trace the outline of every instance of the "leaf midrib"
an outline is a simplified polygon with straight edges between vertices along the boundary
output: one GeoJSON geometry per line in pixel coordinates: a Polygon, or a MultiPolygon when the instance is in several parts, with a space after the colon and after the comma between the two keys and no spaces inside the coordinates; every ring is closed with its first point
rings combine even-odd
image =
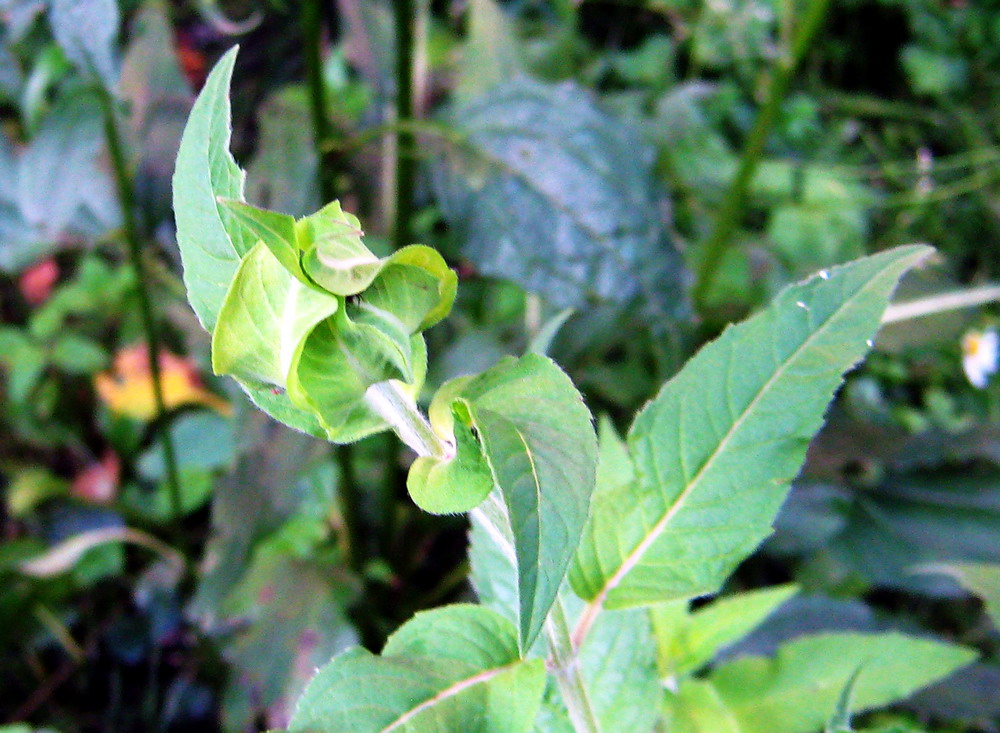
{"type": "Polygon", "coordinates": [[[791,363],[797,360],[810,344],[820,335],[825,333],[830,323],[841,314],[876,283],[884,268],[847,299],[817,328],[798,346],[790,357],[784,360],[758,391],[750,403],[733,423],[716,448],[684,489],[668,508],[664,515],[624,560],[617,571],[609,578],[589,606],[599,608],[603,606],[608,596],[639,563],[649,548],[666,530],[673,519],[684,506],[691,493],[696,489],[707,472],[726,448],[729,442],[763,398],[783,375],[791,363]]]}

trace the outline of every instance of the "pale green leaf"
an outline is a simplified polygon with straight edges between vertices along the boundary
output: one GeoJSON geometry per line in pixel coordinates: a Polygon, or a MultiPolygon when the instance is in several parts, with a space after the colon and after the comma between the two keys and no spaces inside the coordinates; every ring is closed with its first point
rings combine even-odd
{"type": "Polygon", "coordinates": [[[212,340],[213,371],[217,374],[227,374],[247,382],[286,387],[289,373],[296,367],[307,337],[319,323],[333,315],[338,310],[338,298],[300,282],[283,266],[263,242],[258,242],[242,260],[219,314],[212,340]]]}
{"type": "Polygon", "coordinates": [[[317,673],[299,701],[289,727],[289,733],[388,733],[392,731],[415,733],[518,733],[529,730],[538,710],[546,680],[543,661],[519,659],[517,633],[512,624],[486,608],[465,605],[447,607],[419,614],[393,635],[378,658],[358,648],[337,657],[317,673]]]}
{"type": "Polygon", "coordinates": [[[649,610],[656,638],[660,674],[665,678],[677,678],[694,672],[712,660],[718,651],[740,640],[763,622],[774,611],[797,592],[797,586],[785,585],[757,591],[742,593],[719,599],[693,612],[688,611],[688,601],[676,601],[652,606],[649,610]]]}
{"type": "Polygon", "coordinates": [[[769,308],[738,326],[728,328],[717,340],[703,348],[636,418],[627,440],[638,478],[631,484],[598,496],[570,577],[575,591],[597,608],[642,605],[715,592],[732,570],[766,537],[791,482],[801,466],[810,439],[822,424],[824,413],[845,372],[860,360],[879,325],[880,317],[901,274],[928,253],[928,247],[914,246],[892,250],[833,269],[782,291],[769,308]]]}
{"type": "Polygon", "coordinates": [[[453,420],[453,424],[442,426],[441,421],[450,421],[451,414],[435,408],[430,415],[438,433],[475,431],[504,505],[504,527],[510,529],[513,552],[516,557],[520,640],[526,650],[536,637],[563,580],[586,519],[595,479],[597,448],[591,417],[570,379],[548,358],[533,353],[517,359],[509,357],[480,375],[460,382],[455,401],[466,420],[453,420]]]}
{"type": "Polygon", "coordinates": [[[780,647],[775,658],[748,657],[717,667],[708,678],[715,686],[721,699],[732,711],[744,733],[807,733],[822,728],[851,675],[863,665],[854,689],[850,712],[858,712],[904,699],[917,690],[943,678],[977,658],[973,650],[926,639],[894,634],[875,635],[851,633],[833,633],[799,638],[780,647]]]}
{"type": "Polygon", "coordinates": [[[243,202],[227,199],[220,199],[219,203],[225,208],[256,237],[265,244],[272,254],[288,272],[305,283],[309,282],[302,269],[299,257],[295,219],[289,215],[252,206],[243,202]]]}
{"type": "Polygon", "coordinates": [[[229,86],[237,51],[234,46],[217,64],[209,76],[193,107],[182,137],[173,180],[173,192],[178,241],[189,300],[203,326],[211,333],[214,329],[219,311],[241,259],[258,239],[230,220],[228,212],[218,202],[219,197],[238,200],[243,198],[244,175],[229,152],[230,120],[229,86]]]}
{"type": "Polygon", "coordinates": [[[599,451],[596,475],[595,496],[628,483],[634,479],[634,469],[625,443],[621,438],[610,418],[606,415],[602,415],[598,422],[598,429],[599,451]]]}
{"type": "Polygon", "coordinates": [[[696,679],[687,679],[677,691],[668,693],[665,705],[665,715],[669,723],[671,733],[745,733],[733,713],[720,698],[715,688],[709,683],[696,679]]]}

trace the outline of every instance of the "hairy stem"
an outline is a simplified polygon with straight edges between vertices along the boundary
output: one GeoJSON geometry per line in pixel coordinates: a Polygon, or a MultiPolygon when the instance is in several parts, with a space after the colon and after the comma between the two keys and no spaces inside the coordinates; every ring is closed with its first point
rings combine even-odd
{"type": "Polygon", "coordinates": [[[575,731],[579,733],[600,733],[600,726],[590,701],[588,692],[579,669],[577,654],[571,640],[567,621],[561,598],[558,595],[546,619],[544,628],[549,647],[549,667],[555,677],[575,731]]]}
{"type": "MultiPolygon", "coordinates": [[[[545,621],[544,631],[549,648],[548,667],[555,677],[576,733],[600,733],[600,727],[590,701],[589,694],[579,668],[577,654],[578,649],[572,642],[561,597],[557,597],[545,621]]],[[[484,502],[470,513],[470,518],[481,525],[507,558],[513,567],[517,566],[507,508],[498,490],[494,489],[484,502]]]]}
{"type": "Polygon", "coordinates": [[[440,458],[447,458],[454,455],[454,447],[437,435],[412,398],[403,392],[398,383],[393,381],[385,381],[373,385],[366,390],[365,399],[370,408],[384,419],[401,440],[419,456],[430,456],[440,458]]]}
{"type": "Polygon", "coordinates": [[[142,255],[142,242],[136,217],[134,193],[115,114],[115,101],[107,90],[102,89],[100,94],[104,115],[105,134],[113,170],[123,221],[123,226],[131,264],[135,272],[141,320],[146,339],[156,414],[156,425],[163,452],[172,511],[175,519],[179,519],[183,513],[181,488],[174,446],[168,430],[159,357],[159,339],[149,286],[150,279],[147,275],[142,255]]]}
{"type": "MultiPolygon", "coordinates": [[[[397,123],[406,123],[414,118],[413,75],[415,8],[414,0],[395,0],[393,4],[396,36],[396,58],[395,69],[396,91],[396,112],[395,119],[397,123]]],[[[412,133],[404,124],[398,128],[396,142],[395,195],[393,237],[394,246],[398,249],[411,242],[410,228],[416,175],[415,141],[412,133]]]]}
{"type": "Polygon", "coordinates": [[[825,15],[830,0],[812,0],[800,27],[792,48],[777,61],[772,73],[766,100],[757,115],[742,152],[736,173],[726,192],[710,235],[701,248],[693,294],[696,304],[703,306],[719,269],[723,257],[743,217],[749,186],[762,158],[766,142],[795,73],[825,15]]]}

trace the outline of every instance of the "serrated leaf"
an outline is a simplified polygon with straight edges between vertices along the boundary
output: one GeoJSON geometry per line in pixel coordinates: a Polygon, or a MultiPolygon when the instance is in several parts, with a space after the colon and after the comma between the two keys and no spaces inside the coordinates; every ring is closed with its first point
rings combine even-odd
{"type": "MultiPolygon", "coordinates": [[[[473,378],[460,378],[457,388],[441,388],[449,394],[445,402],[463,414],[464,420],[454,419],[438,405],[431,409],[431,420],[439,434],[450,436],[465,431],[477,439],[503,503],[502,529],[509,531],[517,568],[520,641],[526,650],[537,636],[561,584],[586,519],[595,479],[597,448],[591,417],[570,379],[548,358],[532,353],[518,359],[507,357],[494,367],[473,378]]],[[[472,507],[481,500],[473,491],[465,495],[472,507]]],[[[450,487],[444,484],[437,488],[446,493],[450,487]]],[[[453,497],[462,486],[451,489],[453,497]]]]}
{"type": "Polygon", "coordinates": [[[115,52],[120,17],[117,0],[88,0],[84,3],[77,0],[51,0],[49,19],[55,38],[68,58],[84,72],[96,75],[108,90],[112,90],[116,86],[118,74],[115,52]]]}
{"type": "Polygon", "coordinates": [[[173,181],[173,193],[178,243],[184,270],[184,278],[189,300],[203,326],[211,333],[216,325],[218,314],[241,259],[257,241],[256,237],[234,225],[227,226],[229,215],[219,202],[219,198],[242,200],[245,175],[239,168],[229,151],[230,121],[229,87],[237,52],[235,47],[225,54],[212,70],[192,109],[181,140],[173,181]]]}
{"type": "Polygon", "coordinates": [[[928,247],[914,246],[895,249],[839,267],[782,291],[769,308],[740,325],[728,328],[717,340],[703,348],[637,417],[628,436],[629,451],[638,474],[635,482],[597,498],[570,576],[575,591],[596,609],[641,605],[713,593],[741,560],[770,532],[772,523],[843,374],[864,355],[899,276],[928,253],[928,247]]]}
{"type": "Polygon", "coordinates": [[[222,306],[212,338],[212,359],[214,373],[232,375],[243,381],[286,387],[289,373],[296,368],[304,343],[314,328],[338,310],[339,302],[336,297],[304,284],[290,273],[263,242],[258,242],[242,260],[222,306]]]}
{"type": "Polygon", "coordinates": [[[719,650],[740,640],[756,628],[777,608],[797,592],[797,586],[786,585],[752,592],[741,593],[717,600],[693,612],[688,611],[688,601],[676,601],[651,607],[650,612],[656,639],[661,677],[675,679],[692,673],[710,662],[719,650]]]}
{"type": "Polygon", "coordinates": [[[716,668],[708,678],[718,692],[720,698],[732,711],[744,733],[808,733],[822,727],[830,710],[834,708],[847,679],[863,664],[855,687],[851,710],[857,712],[884,705],[903,699],[919,689],[946,676],[975,659],[977,653],[966,648],[899,634],[874,635],[844,633],[802,637],[780,647],[775,658],[746,657],[716,668]]]}
{"type": "Polygon", "coordinates": [[[586,91],[570,83],[550,86],[522,78],[504,82],[454,110],[450,121],[463,134],[462,142],[447,151],[434,171],[435,192],[445,216],[465,243],[465,251],[483,273],[514,280],[530,291],[541,294],[558,307],[585,307],[592,299],[624,304],[640,296],[645,306],[662,319],[686,308],[680,257],[668,242],[657,207],[658,194],[652,177],[654,154],[633,129],[600,110],[586,91]]]}
{"type": "Polygon", "coordinates": [[[518,733],[529,730],[538,710],[545,681],[544,663],[540,660],[523,661],[519,657],[516,630],[507,620],[479,606],[451,606],[419,614],[393,635],[379,657],[357,648],[340,655],[316,674],[298,703],[288,733],[367,733],[396,731],[414,733],[444,733],[461,730],[465,733],[518,733]]]}

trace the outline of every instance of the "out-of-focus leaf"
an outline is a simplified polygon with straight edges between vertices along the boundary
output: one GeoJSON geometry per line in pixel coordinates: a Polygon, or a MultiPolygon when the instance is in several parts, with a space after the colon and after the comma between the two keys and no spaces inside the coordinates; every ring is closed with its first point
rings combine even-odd
{"type": "Polygon", "coordinates": [[[922,572],[946,574],[954,578],[966,589],[982,599],[986,610],[996,626],[1000,629],[1000,564],[972,563],[936,563],[918,568],[922,572]]]}
{"type": "Polygon", "coordinates": [[[241,627],[226,644],[224,654],[234,669],[224,697],[223,708],[227,728],[235,730],[245,729],[263,711],[270,727],[284,727],[289,721],[293,704],[319,666],[358,640],[345,615],[345,610],[353,595],[353,588],[346,577],[338,577],[338,567],[285,556],[279,552],[259,552],[247,574],[226,600],[222,611],[230,622],[241,627]]]}
{"type": "Polygon", "coordinates": [[[514,280],[530,291],[540,293],[558,307],[582,307],[593,299],[623,303],[641,296],[644,304],[663,319],[684,309],[685,298],[681,262],[665,235],[652,176],[652,153],[632,129],[603,113],[583,90],[570,84],[547,86],[524,79],[498,85],[489,94],[456,108],[452,116],[464,139],[449,149],[435,171],[437,197],[446,217],[465,242],[465,251],[485,274],[514,280]]]}
{"type": "Polygon", "coordinates": [[[40,467],[30,467],[15,473],[5,491],[5,496],[7,508],[12,517],[18,517],[22,516],[44,501],[52,497],[65,495],[69,488],[66,481],[57,477],[44,468],[40,467]]]}
{"type": "MultiPolygon", "coordinates": [[[[98,394],[112,412],[140,420],[150,420],[156,416],[157,412],[147,346],[141,343],[118,351],[111,371],[99,374],[95,378],[95,387],[98,394]]],[[[162,350],[159,355],[162,394],[165,408],[172,409],[183,405],[198,404],[211,408],[224,415],[231,414],[231,407],[228,402],[204,388],[193,362],[162,350]]]]}
{"type": "Polygon", "coordinates": [[[763,622],[779,606],[797,592],[796,586],[779,586],[775,588],[732,595],[718,600],[693,612],[689,611],[687,600],[652,606],[650,611],[657,644],[660,675],[665,678],[678,678],[694,672],[712,660],[719,650],[740,640],[763,622]]]}
{"type": "Polygon", "coordinates": [[[519,51],[519,44],[509,19],[495,0],[472,0],[468,5],[466,21],[466,36],[455,94],[458,99],[468,100],[486,92],[493,86],[516,77],[523,72],[522,57],[519,51]]]}
{"type": "Polygon", "coordinates": [[[320,730],[336,733],[361,733],[394,730],[431,731],[460,730],[466,733],[525,733],[532,725],[540,703],[545,681],[543,661],[519,659],[517,630],[509,621],[480,606],[450,606],[419,614],[390,637],[381,656],[377,657],[361,649],[353,649],[334,659],[315,676],[298,703],[289,729],[290,733],[304,733],[320,730]]]}
{"type": "MultiPolygon", "coordinates": [[[[209,412],[195,412],[180,416],[170,424],[170,434],[177,458],[178,467],[183,471],[188,470],[208,471],[225,467],[233,461],[236,448],[234,440],[232,421],[209,412]]],[[[140,475],[149,480],[162,480],[166,474],[161,444],[157,442],[140,457],[137,467],[140,475]]]]}
{"type": "Polygon", "coordinates": [[[723,703],[730,708],[744,733],[807,733],[822,727],[847,681],[860,665],[865,665],[856,682],[852,710],[861,711],[905,698],[916,690],[944,677],[972,661],[977,654],[970,649],[903,635],[826,634],[798,639],[781,647],[775,658],[748,657],[725,664],[713,670],[708,679],[715,687],[723,703]]]}
{"type": "Polygon", "coordinates": [[[679,690],[667,693],[665,708],[665,717],[673,733],[744,733],[732,710],[723,702],[714,686],[707,682],[697,679],[686,680],[679,690]]]}
{"type": "Polygon", "coordinates": [[[128,126],[134,141],[133,147],[139,154],[136,188],[144,203],[161,217],[169,212],[170,182],[184,124],[192,104],[192,95],[181,70],[178,58],[174,51],[175,41],[162,2],[157,0],[143,5],[131,24],[130,41],[123,58],[120,82],[120,96],[129,103],[128,126]]]}
{"type": "Polygon", "coordinates": [[[261,106],[258,113],[259,135],[257,141],[257,152],[248,164],[247,198],[257,205],[299,217],[317,210],[322,203],[317,186],[318,160],[312,134],[312,126],[308,104],[307,90],[301,86],[289,86],[271,95],[261,106]]]}
{"type": "Polygon", "coordinates": [[[49,19],[55,37],[69,59],[85,73],[96,75],[109,91],[115,88],[118,75],[115,51],[120,19],[117,0],[89,0],[82,2],[75,0],[51,0],[49,19]]]}
{"type": "Polygon", "coordinates": [[[105,207],[94,194],[110,195],[112,188],[108,172],[99,164],[98,155],[103,148],[104,134],[101,110],[96,95],[78,91],[71,94],[65,94],[43,120],[42,125],[18,160],[17,196],[20,215],[34,233],[35,241],[53,241],[68,228],[77,221],[82,209],[92,208],[96,201],[101,210],[104,225],[109,227],[118,224],[118,211],[104,211],[105,207]]]}

